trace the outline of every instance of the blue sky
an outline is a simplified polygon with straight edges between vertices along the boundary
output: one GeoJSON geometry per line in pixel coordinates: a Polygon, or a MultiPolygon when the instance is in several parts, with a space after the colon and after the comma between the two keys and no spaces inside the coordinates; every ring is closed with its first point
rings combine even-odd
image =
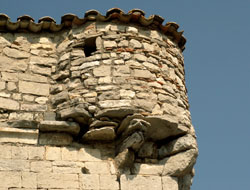
{"type": "Polygon", "coordinates": [[[43,16],[52,16],[59,22],[62,15],[66,13],[73,13],[82,18],[86,10],[93,9],[99,10],[104,15],[109,8],[118,7],[122,9],[126,12],[134,8],[139,8],[145,11],[147,16],[154,14],[158,14],[165,18],[165,22],[170,21],[175,21],[180,25],[180,29],[185,31],[184,34],[187,39],[186,50],[184,51],[187,87],[188,89],[193,123],[195,127],[198,139],[199,151],[199,155],[196,166],[196,174],[191,190],[245,190],[250,189],[250,147],[250,128],[249,124],[250,88],[249,82],[250,70],[250,66],[249,62],[250,58],[250,0],[209,0],[211,1],[193,0],[178,1],[156,0],[152,1],[146,0],[128,0],[124,1],[118,0],[71,0],[53,0],[49,1],[45,0],[41,1],[27,0],[0,0],[0,11],[9,15],[14,22],[19,15],[30,14],[36,21],[43,16]]]}

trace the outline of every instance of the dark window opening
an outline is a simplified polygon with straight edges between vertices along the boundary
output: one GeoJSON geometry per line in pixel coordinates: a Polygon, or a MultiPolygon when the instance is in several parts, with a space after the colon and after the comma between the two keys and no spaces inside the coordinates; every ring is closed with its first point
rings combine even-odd
{"type": "Polygon", "coordinates": [[[86,57],[91,56],[93,52],[97,51],[96,44],[96,37],[91,37],[93,38],[89,38],[85,39],[83,48],[84,50],[85,55],[86,57]]]}

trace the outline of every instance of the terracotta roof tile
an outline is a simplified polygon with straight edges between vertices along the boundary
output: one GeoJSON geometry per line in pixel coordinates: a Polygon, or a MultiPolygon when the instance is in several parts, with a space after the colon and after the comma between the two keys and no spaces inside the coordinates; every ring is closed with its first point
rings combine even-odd
{"type": "Polygon", "coordinates": [[[185,48],[186,39],[183,35],[183,31],[178,32],[179,25],[173,22],[169,22],[163,25],[164,20],[161,16],[157,15],[152,15],[145,19],[145,12],[139,9],[133,9],[126,13],[122,10],[118,8],[112,8],[107,11],[105,16],[99,12],[95,10],[90,10],[85,12],[84,18],[80,18],[73,14],[66,14],[61,17],[61,23],[56,25],[56,21],[52,18],[48,16],[43,17],[38,20],[38,23],[35,23],[33,18],[28,15],[24,15],[17,18],[17,22],[11,22],[9,16],[5,14],[0,13],[0,32],[31,32],[35,33],[44,31],[53,32],[57,32],[65,28],[69,28],[75,25],[79,26],[84,24],[89,21],[95,21],[106,22],[114,20],[117,20],[123,23],[133,23],[138,24],[145,27],[149,27],[151,29],[155,29],[160,31],[167,35],[172,36],[174,41],[175,41],[183,51],[185,48]]]}

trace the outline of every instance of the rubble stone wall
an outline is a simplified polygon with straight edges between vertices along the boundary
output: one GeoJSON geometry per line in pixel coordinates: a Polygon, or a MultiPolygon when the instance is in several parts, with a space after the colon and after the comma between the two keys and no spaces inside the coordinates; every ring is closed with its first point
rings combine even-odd
{"type": "Polygon", "coordinates": [[[182,52],[172,38],[157,31],[131,24],[128,25],[114,22],[89,22],[82,26],[54,33],[1,33],[0,38],[0,151],[0,190],[62,189],[83,190],[95,189],[110,190],[138,190],[142,189],[171,190],[190,190],[194,173],[193,167],[198,153],[195,134],[191,121],[185,79],[184,62],[182,52]]]}

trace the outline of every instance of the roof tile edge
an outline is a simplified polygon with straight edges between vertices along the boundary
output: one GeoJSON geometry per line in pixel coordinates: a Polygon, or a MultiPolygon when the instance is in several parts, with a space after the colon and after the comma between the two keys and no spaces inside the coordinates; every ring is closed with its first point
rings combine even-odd
{"type": "Polygon", "coordinates": [[[57,24],[53,18],[47,16],[39,19],[38,23],[35,23],[33,18],[28,15],[25,15],[18,17],[17,22],[11,22],[9,16],[0,12],[0,32],[24,32],[24,31],[28,32],[37,33],[45,31],[50,32],[57,32],[66,29],[70,28],[75,25],[80,26],[84,24],[89,21],[95,21],[106,22],[114,20],[118,20],[120,22],[125,23],[129,23],[138,24],[141,26],[147,27],[151,29],[158,30],[164,34],[173,37],[173,39],[178,45],[183,52],[185,48],[186,39],[183,35],[183,31],[178,31],[179,25],[174,22],[168,22],[164,25],[162,24],[164,20],[161,16],[157,15],[152,15],[148,18],[144,18],[145,12],[139,9],[134,9],[130,10],[127,14],[122,10],[118,8],[112,8],[107,11],[105,16],[100,14],[100,12],[96,10],[92,10],[86,11],[84,17],[80,19],[77,15],[71,14],[66,14],[61,17],[61,24],[57,24]],[[47,28],[49,23],[51,27],[47,28]]]}

